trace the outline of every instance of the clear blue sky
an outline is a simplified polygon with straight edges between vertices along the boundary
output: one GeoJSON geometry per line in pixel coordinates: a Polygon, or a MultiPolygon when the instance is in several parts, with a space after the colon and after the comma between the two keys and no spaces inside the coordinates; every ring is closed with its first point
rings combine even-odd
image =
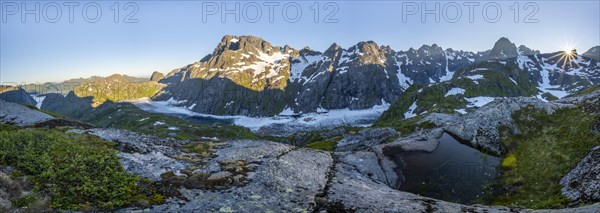
{"type": "MultiPolygon", "coordinates": [[[[490,49],[498,38],[505,36],[518,45],[523,44],[543,52],[562,50],[561,43],[573,43],[580,53],[600,44],[600,1],[553,1],[539,2],[525,9],[525,2],[519,2],[519,23],[513,22],[514,10],[509,9],[516,1],[498,1],[503,14],[496,23],[489,23],[482,17],[484,2],[474,8],[473,24],[469,20],[469,8],[458,1],[462,15],[456,23],[450,23],[441,16],[440,23],[435,23],[434,15],[427,15],[425,24],[421,20],[420,13],[407,16],[407,20],[403,23],[403,1],[350,1],[336,2],[338,11],[334,17],[339,23],[322,23],[325,15],[332,11],[335,5],[324,10],[325,2],[320,2],[320,23],[313,22],[314,11],[309,8],[317,1],[298,1],[303,14],[297,23],[285,22],[282,13],[284,2],[274,8],[274,23],[268,21],[268,8],[260,2],[262,17],[257,23],[250,23],[242,18],[240,23],[235,23],[233,15],[228,15],[226,24],[221,22],[219,14],[207,16],[207,21],[203,23],[203,1],[162,1],[136,2],[139,10],[134,17],[139,23],[113,23],[113,1],[98,1],[103,14],[97,23],[89,23],[82,17],[82,9],[86,1],[74,7],[73,23],[69,22],[69,8],[58,1],[62,14],[57,23],[49,23],[44,17],[51,20],[56,14],[56,7],[40,1],[40,13],[44,14],[44,5],[46,15],[40,18],[40,23],[35,23],[34,15],[29,14],[25,23],[21,22],[22,5],[17,1],[17,14],[12,16],[15,6],[2,0],[1,16],[6,19],[0,22],[0,82],[35,82],[58,81],[76,77],[103,76],[118,73],[139,76],[149,76],[152,71],[157,70],[164,73],[198,60],[211,52],[224,34],[245,35],[255,35],[261,37],[275,45],[289,45],[298,49],[307,46],[322,51],[335,42],[346,48],[362,40],[373,40],[382,45],[389,45],[396,50],[405,50],[411,47],[417,48],[424,44],[436,43],[444,48],[478,51],[490,49]],[[535,8],[539,9],[534,17],[539,23],[523,23],[523,19],[535,8]]],[[[439,1],[441,14],[451,21],[456,15],[456,9],[446,1],[439,1]]],[[[248,19],[253,19],[256,9],[243,1],[237,1],[242,8],[247,6],[248,19]]],[[[124,2],[120,2],[120,21],[134,8],[123,9],[124,2]]],[[[488,17],[495,18],[495,7],[488,7],[488,17]]],[[[89,7],[87,12],[92,19],[95,15],[95,8],[89,7]]],[[[294,7],[289,7],[287,13],[290,19],[294,16],[294,7]]],[[[28,1],[26,6],[33,10],[35,1],[28,1]]],[[[426,1],[426,6],[431,9],[435,7],[434,3],[426,1]]],[[[231,9],[235,2],[225,2],[231,9]]],[[[222,1],[216,1],[221,12],[222,1]]],[[[414,1],[420,8],[423,1],[414,1]]]]}

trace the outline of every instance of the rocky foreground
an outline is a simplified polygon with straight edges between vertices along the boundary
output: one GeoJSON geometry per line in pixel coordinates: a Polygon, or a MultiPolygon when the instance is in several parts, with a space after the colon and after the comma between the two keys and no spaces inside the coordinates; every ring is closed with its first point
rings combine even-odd
{"type": "MultiPolygon", "coordinates": [[[[399,147],[404,150],[416,150],[431,151],[436,147],[442,134],[448,132],[470,142],[473,146],[499,155],[503,152],[495,128],[500,124],[511,126],[510,114],[520,108],[529,105],[548,111],[561,107],[567,107],[580,99],[559,103],[548,103],[531,98],[509,98],[491,103],[473,113],[458,117],[434,114],[423,119],[437,124],[438,128],[422,131],[400,138],[400,133],[390,128],[366,128],[352,135],[342,130],[326,134],[339,134],[343,138],[331,153],[262,140],[238,140],[224,141],[214,138],[197,141],[167,139],[115,129],[81,129],[68,131],[80,134],[90,134],[115,143],[123,166],[128,172],[156,181],[172,190],[172,196],[166,203],[144,209],[129,208],[118,210],[122,212],[194,212],[198,211],[227,212],[290,211],[294,212],[317,211],[398,212],[592,212],[600,210],[600,203],[573,209],[543,210],[518,209],[499,206],[465,205],[438,200],[396,190],[403,178],[395,172],[396,165],[382,154],[383,150],[399,147]]],[[[574,199],[585,197],[598,200],[599,175],[598,146],[580,164],[563,179],[563,194],[574,199]]],[[[0,101],[0,117],[2,122],[26,126],[48,121],[52,116],[19,105],[0,101]]]]}
{"type": "MultiPolygon", "coordinates": [[[[344,210],[364,212],[528,212],[531,210],[514,209],[505,207],[469,206],[433,199],[393,189],[390,184],[396,183],[398,177],[392,176],[393,165],[382,163],[383,157],[379,150],[386,148],[386,145],[350,149],[341,145],[336,148],[344,151],[330,153],[261,140],[208,141],[202,142],[176,141],[166,144],[164,139],[113,129],[89,129],[78,133],[96,135],[102,138],[117,143],[123,165],[129,172],[152,179],[162,179],[163,183],[177,186],[181,196],[170,199],[164,204],[145,209],[122,209],[121,212],[142,211],[159,212],[190,211],[219,211],[224,212],[289,211],[298,212],[307,211],[344,210]],[[184,156],[188,154],[180,149],[191,143],[209,144],[212,154],[206,157],[194,156],[201,162],[191,163],[184,156]],[[135,138],[138,142],[132,143],[135,138]]],[[[393,146],[401,145],[406,147],[425,148],[432,147],[425,139],[424,144],[408,143],[405,139],[396,141],[393,146]]],[[[576,209],[560,210],[547,210],[551,212],[588,212],[600,208],[599,204],[576,209]]],[[[391,129],[370,129],[371,133],[390,134],[391,129]]],[[[359,135],[368,137],[372,135],[363,132],[359,135]]],[[[352,140],[359,136],[351,136],[344,140],[352,140]]],[[[374,140],[376,138],[361,138],[374,140]]]]}

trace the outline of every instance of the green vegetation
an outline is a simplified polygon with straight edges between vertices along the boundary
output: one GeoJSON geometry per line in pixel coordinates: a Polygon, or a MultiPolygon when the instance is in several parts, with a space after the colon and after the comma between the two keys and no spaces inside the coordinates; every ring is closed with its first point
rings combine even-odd
{"type": "Polygon", "coordinates": [[[299,132],[287,137],[281,138],[266,137],[265,139],[276,141],[301,147],[305,147],[315,149],[326,151],[333,151],[337,143],[338,142],[343,139],[344,135],[353,135],[357,134],[361,127],[342,126],[336,128],[332,130],[316,130],[304,132],[299,132]]]}
{"type": "Polygon", "coordinates": [[[178,117],[163,114],[147,112],[130,103],[126,103],[122,102],[116,103],[108,101],[95,108],[91,107],[91,103],[82,98],[73,96],[73,100],[68,99],[57,101],[56,106],[52,106],[52,108],[66,117],[90,123],[98,127],[107,128],[114,128],[132,131],[144,134],[155,135],[161,137],[170,137],[181,140],[188,139],[201,139],[201,137],[215,137],[227,139],[237,139],[242,138],[253,139],[258,138],[248,128],[226,124],[218,125],[214,125],[200,124],[188,121],[178,117]],[[66,105],[74,102],[78,105],[66,105]]]}
{"type": "MultiPolygon", "coordinates": [[[[416,116],[409,119],[402,120],[384,119],[380,119],[374,126],[379,127],[391,127],[398,131],[403,135],[407,135],[412,133],[421,129],[431,129],[436,127],[436,125],[432,123],[427,121],[419,123],[422,118],[426,116],[426,114],[416,116]]],[[[383,114],[382,117],[383,118],[383,114]]]]}
{"type": "Polygon", "coordinates": [[[78,87],[73,91],[80,97],[84,97],[93,96],[93,105],[97,106],[107,101],[112,101],[114,102],[124,100],[154,96],[164,85],[154,82],[129,82],[120,77],[115,77],[111,76],[102,80],[91,82],[78,87]]]}
{"type": "Polygon", "coordinates": [[[502,164],[507,170],[501,175],[499,184],[503,186],[506,193],[494,199],[491,204],[519,207],[534,208],[560,208],[565,206],[570,200],[561,195],[560,191],[562,187],[559,183],[560,179],[570,171],[590,150],[594,146],[599,145],[599,137],[593,133],[592,124],[600,119],[598,115],[591,116],[579,107],[560,109],[551,115],[536,109],[529,107],[516,112],[513,117],[522,134],[514,135],[507,130],[501,127],[502,140],[508,149],[508,154],[504,157],[502,164]]]}
{"type": "Polygon", "coordinates": [[[541,97],[549,101],[551,101],[558,100],[559,98],[555,96],[548,92],[547,92],[545,93],[544,93],[540,96],[543,96],[541,97]]]}
{"type": "Polygon", "coordinates": [[[21,208],[29,206],[37,200],[39,200],[40,199],[36,195],[32,193],[32,194],[25,195],[17,199],[13,202],[16,207],[20,207],[21,208]]]}
{"type": "Polygon", "coordinates": [[[64,116],[63,116],[58,113],[48,111],[40,109],[39,109],[35,106],[30,105],[26,104],[23,104],[23,106],[25,106],[31,109],[47,114],[55,118],[64,118],[64,116]]]}
{"type": "Polygon", "coordinates": [[[502,164],[501,162],[502,167],[511,168],[516,168],[517,164],[517,160],[515,155],[513,154],[507,154],[502,160],[502,164]]]}
{"type": "Polygon", "coordinates": [[[344,137],[340,136],[337,136],[326,140],[314,142],[311,143],[306,146],[308,148],[321,150],[330,152],[334,151],[335,148],[338,141],[339,141],[344,137]]]}
{"type": "Polygon", "coordinates": [[[279,140],[279,142],[290,144],[297,146],[305,146],[309,144],[325,140],[321,135],[326,131],[324,130],[312,130],[314,131],[303,132],[299,132],[286,138],[279,140]]]}
{"type": "Polygon", "coordinates": [[[529,80],[527,73],[512,65],[505,65],[495,62],[482,62],[457,70],[451,81],[434,84],[426,86],[415,84],[411,85],[404,93],[399,96],[397,101],[386,111],[382,115],[376,125],[379,126],[390,126],[400,130],[406,130],[405,126],[409,127],[408,132],[414,131],[413,125],[417,121],[403,121],[405,118],[404,113],[408,111],[413,104],[417,104],[413,113],[419,115],[436,112],[440,113],[455,114],[455,110],[468,107],[469,103],[465,98],[469,98],[482,96],[495,97],[504,97],[531,96],[537,94],[537,88],[535,84],[529,80]],[[464,94],[445,95],[453,88],[460,88],[465,90],[464,94]],[[467,78],[474,75],[481,75],[484,77],[476,80],[467,78]]]}
{"type": "MultiPolygon", "coordinates": [[[[56,130],[42,129],[20,129],[7,125],[0,125],[0,166],[12,166],[30,180],[36,192],[51,197],[50,207],[57,209],[88,210],[110,210],[120,207],[143,203],[148,205],[157,204],[164,202],[164,198],[155,188],[151,182],[127,173],[121,165],[116,151],[112,148],[113,144],[90,135],[70,133],[64,133],[56,130]]],[[[33,197],[22,197],[14,202],[19,206],[27,206],[37,199],[33,197]]]]}
{"type": "Polygon", "coordinates": [[[591,93],[600,89],[600,84],[596,85],[594,85],[583,89],[576,92],[567,96],[568,97],[572,97],[586,95],[591,93]]]}
{"type": "Polygon", "coordinates": [[[457,74],[462,75],[482,75],[484,77],[475,81],[464,77],[452,80],[457,84],[458,87],[465,89],[465,96],[468,97],[487,96],[492,97],[504,97],[527,96],[535,95],[538,91],[535,83],[530,80],[526,71],[522,71],[515,65],[505,65],[495,62],[484,62],[475,64],[457,71],[457,74]],[[478,71],[472,71],[476,69],[483,69],[478,71]],[[488,70],[483,70],[484,68],[488,70]]]}
{"type": "Polygon", "coordinates": [[[93,116],[85,120],[98,126],[103,127],[110,127],[163,137],[173,137],[180,140],[187,139],[198,139],[201,137],[214,137],[230,139],[241,139],[239,138],[253,139],[258,138],[250,130],[244,127],[224,124],[222,125],[208,125],[198,124],[172,116],[147,112],[140,109],[129,103],[120,103],[116,104],[110,104],[105,107],[101,106],[96,109],[93,116]]]}

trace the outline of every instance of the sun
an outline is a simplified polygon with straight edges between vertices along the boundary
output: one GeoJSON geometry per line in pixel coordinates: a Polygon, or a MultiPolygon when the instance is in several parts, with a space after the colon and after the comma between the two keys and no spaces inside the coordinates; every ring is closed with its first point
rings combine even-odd
{"type": "Polygon", "coordinates": [[[568,64],[570,68],[573,68],[573,64],[574,64],[578,67],[580,66],[576,63],[572,63],[577,59],[577,55],[575,51],[575,45],[571,42],[561,42],[560,48],[563,50],[554,55],[549,58],[549,59],[559,57],[557,64],[563,63],[562,64],[563,71],[567,71],[568,67],[567,66],[568,64]]]}
{"type": "Polygon", "coordinates": [[[573,49],[575,48],[569,47],[564,47],[563,50],[564,54],[569,55],[573,55],[573,49]]]}

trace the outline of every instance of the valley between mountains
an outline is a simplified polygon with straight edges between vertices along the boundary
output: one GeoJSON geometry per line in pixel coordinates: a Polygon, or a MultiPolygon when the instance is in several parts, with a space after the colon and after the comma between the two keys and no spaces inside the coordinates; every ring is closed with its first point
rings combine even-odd
{"type": "Polygon", "coordinates": [[[585,51],[542,53],[501,37],[488,51],[471,52],[442,48],[435,44],[407,50],[396,50],[369,40],[344,49],[335,43],[324,51],[275,45],[258,37],[225,35],[211,53],[192,63],[166,73],[154,72],[149,79],[120,75],[74,79],[58,83],[2,85],[0,93],[0,212],[78,211],[157,212],[517,212],[600,212],[600,45],[585,51]]]}

